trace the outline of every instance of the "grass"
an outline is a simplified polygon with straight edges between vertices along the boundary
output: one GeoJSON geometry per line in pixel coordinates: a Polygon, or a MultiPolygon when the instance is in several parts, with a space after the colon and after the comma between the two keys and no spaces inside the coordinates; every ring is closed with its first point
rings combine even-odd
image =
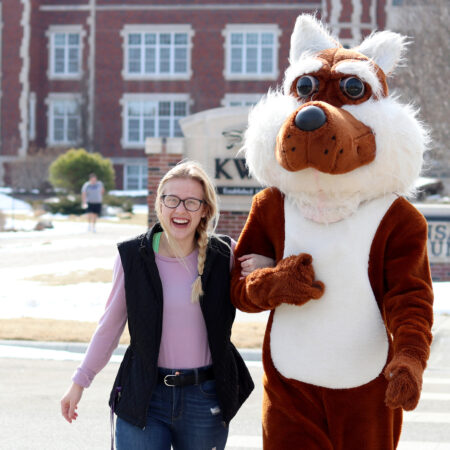
{"type": "Polygon", "coordinates": [[[69,285],[88,282],[102,282],[107,283],[111,282],[113,273],[110,269],[97,268],[87,271],[79,270],[64,274],[41,274],[33,276],[34,277],[25,278],[25,280],[39,282],[46,285],[53,286],[69,285]]]}
{"type": "MultiPolygon", "coordinates": [[[[96,323],[66,320],[43,319],[29,318],[18,318],[16,319],[0,319],[0,340],[23,340],[67,342],[78,342],[85,343],[89,342],[96,327],[96,323]]],[[[234,324],[232,332],[232,342],[239,348],[261,348],[266,324],[258,322],[240,322],[234,324]]],[[[129,344],[129,335],[127,326],[120,340],[121,344],[129,344]]]]}

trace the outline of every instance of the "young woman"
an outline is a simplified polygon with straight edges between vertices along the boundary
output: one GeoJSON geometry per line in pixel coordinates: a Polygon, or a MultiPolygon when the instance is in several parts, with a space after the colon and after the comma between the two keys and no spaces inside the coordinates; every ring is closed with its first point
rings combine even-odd
{"type": "MultiPolygon", "coordinates": [[[[117,415],[116,442],[118,450],[129,449],[169,450],[172,446],[176,450],[224,449],[228,434],[228,424],[252,390],[254,386],[244,362],[229,338],[236,311],[229,299],[229,274],[233,262],[232,249],[236,243],[227,237],[220,237],[214,234],[219,214],[214,186],[202,168],[195,162],[185,162],[177,165],[162,178],[157,191],[156,210],[159,222],[147,233],[118,245],[119,254],[114,267],[113,286],[105,310],[82,363],[72,378],[73,383],[61,400],[62,414],[69,423],[77,418],[76,410],[84,389],[89,386],[95,376],[108,362],[127,321],[131,340],[117,375],[110,397],[111,410],[117,415]]],[[[274,264],[272,260],[258,255],[246,255],[242,276],[256,268],[274,264]]]]}

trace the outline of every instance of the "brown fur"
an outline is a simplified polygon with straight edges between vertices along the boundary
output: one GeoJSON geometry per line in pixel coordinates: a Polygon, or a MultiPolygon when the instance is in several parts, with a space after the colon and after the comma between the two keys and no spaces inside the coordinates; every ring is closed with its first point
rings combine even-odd
{"type": "MultiPolygon", "coordinates": [[[[400,435],[402,410],[415,408],[420,395],[423,373],[430,352],[433,296],[426,248],[427,226],[424,217],[403,198],[397,198],[381,222],[372,243],[368,267],[369,279],[383,318],[390,341],[388,361],[382,373],[366,385],[350,389],[328,389],[285,378],[274,367],[270,352],[270,335],[273,316],[271,312],[263,346],[264,378],[263,427],[264,449],[269,450],[290,449],[329,450],[390,450],[396,448],[400,435]]],[[[283,256],[284,247],[284,198],[277,189],[269,188],[255,196],[249,217],[236,248],[236,257],[249,253],[260,253],[273,258],[279,263],[283,256]]],[[[240,265],[236,264],[232,278],[232,301],[241,311],[256,312],[276,306],[267,298],[268,291],[256,290],[249,295],[248,282],[255,286],[267,276],[267,269],[256,270],[250,279],[240,280],[240,265]]],[[[271,277],[270,295],[285,290],[286,279],[271,277]]],[[[306,277],[314,285],[312,267],[306,277]]],[[[301,289],[298,303],[303,302],[301,289]]]]}

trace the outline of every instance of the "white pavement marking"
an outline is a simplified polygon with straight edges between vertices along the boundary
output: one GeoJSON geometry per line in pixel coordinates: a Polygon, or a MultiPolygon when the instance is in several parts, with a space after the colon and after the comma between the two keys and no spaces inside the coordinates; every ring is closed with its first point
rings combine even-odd
{"type": "Polygon", "coordinates": [[[426,392],[422,392],[420,398],[420,400],[431,400],[446,401],[450,401],[450,393],[437,393],[433,392],[433,393],[426,392]]]}
{"type": "Polygon", "coordinates": [[[257,449],[262,449],[262,436],[236,435],[229,435],[227,442],[227,447],[232,447],[250,449],[256,448],[257,449]]]}
{"type": "Polygon", "coordinates": [[[433,423],[450,424],[450,413],[445,413],[423,412],[404,412],[403,420],[404,422],[415,423],[421,422],[422,423],[429,423],[427,424],[433,423]]]}
{"type": "Polygon", "coordinates": [[[404,442],[400,442],[397,450],[450,450],[450,443],[428,442],[410,442],[406,441],[404,442]]]}
{"type": "MultiPolygon", "coordinates": [[[[42,349],[29,347],[12,346],[4,345],[0,345],[0,358],[32,359],[48,360],[65,361],[63,360],[80,361],[84,358],[84,353],[78,353],[61,350],[42,349]]],[[[115,362],[120,362],[124,356],[113,355],[110,361],[115,362]]]]}
{"type": "Polygon", "coordinates": [[[424,380],[424,384],[429,384],[427,385],[434,384],[450,384],[450,377],[446,378],[425,377],[424,380]]]}

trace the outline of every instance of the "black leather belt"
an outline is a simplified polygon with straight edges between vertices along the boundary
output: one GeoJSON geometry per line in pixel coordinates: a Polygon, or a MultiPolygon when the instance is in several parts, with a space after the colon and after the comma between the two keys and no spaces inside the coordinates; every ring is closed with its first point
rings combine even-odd
{"type": "Polygon", "coordinates": [[[177,372],[174,374],[168,374],[158,373],[158,383],[163,384],[170,387],[179,387],[192,385],[196,385],[205,381],[215,379],[214,375],[213,368],[212,367],[202,370],[193,369],[193,370],[186,374],[181,373],[177,372]]]}

